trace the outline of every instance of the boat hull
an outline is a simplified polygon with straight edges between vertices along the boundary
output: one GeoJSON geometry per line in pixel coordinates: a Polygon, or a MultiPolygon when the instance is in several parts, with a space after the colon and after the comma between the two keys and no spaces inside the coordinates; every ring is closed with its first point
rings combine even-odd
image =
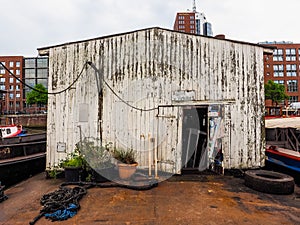
{"type": "Polygon", "coordinates": [[[46,155],[45,153],[41,153],[39,154],[31,155],[27,157],[20,157],[16,158],[13,160],[0,160],[0,180],[3,186],[4,184],[6,188],[13,185],[18,183],[34,175],[42,172],[45,171],[46,163],[46,155]]]}
{"type": "Polygon", "coordinates": [[[20,137],[6,138],[0,140],[0,180],[6,187],[17,183],[35,174],[46,170],[46,133],[38,133],[34,134],[20,137]]]}
{"type": "Polygon", "coordinates": [[[300,153],[291,151],[292,150],[284,150],[267,148],[265,153],[266,155],[266,160],[269,162],[282,166],[294,171],[299,172],[300,172],[300,153]]]}

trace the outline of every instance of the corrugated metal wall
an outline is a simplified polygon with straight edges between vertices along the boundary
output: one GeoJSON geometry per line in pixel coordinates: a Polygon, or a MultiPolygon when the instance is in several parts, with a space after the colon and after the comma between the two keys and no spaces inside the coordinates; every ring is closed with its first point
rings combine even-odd
{"type": "Polygon", "coordinates": [[[74,144],[80,140],[80,136],[100,136],[100,130],[105,143],[112,142],[116,146],[132,148],[139,151],[138,160],[141,167],[148,167],[149,161],[153,168],[154,152],[158,152],[158,166],[165,171],[174,172],[180,172],[181,164],[181,146],[182,112],[181,107],[170,107],[179,103],[171,101],[175,91],[182,90],[195,91],[195,98],[193,102],[180,102],[180,105],[191,105],[216,103],[225,105],[223,148],[225,168],[245,168],[261,166],[264,162],[263,115],[264,111],[263,64],[263,48],[255,45],[235,42],[185,34],[157,28],[151,28],[134,32],[47,48],[39,51],[49,51],[50,67],[49,91],[59,91],[69,86],[76,78],[84,67],[83,72],[73,88],[61,94],[50,96],[49,101],[47,163],[52,166],[65,157],[66,153],[57,153],[57,143],[66,143],[68,153],[74,149],[74,144]],[[107,83],[120,98],[118,98],[105,84],[103,91],[103,101],[98,99],[98,93],[94,70],[90,67],[85,65],[86,61],[90,61],[97,67],[107,83]],[[134,109],[125,104],[122,100],[133,106],[147,110],[160,106],[167,106],[151,111],[144,111],[134,109]]]}

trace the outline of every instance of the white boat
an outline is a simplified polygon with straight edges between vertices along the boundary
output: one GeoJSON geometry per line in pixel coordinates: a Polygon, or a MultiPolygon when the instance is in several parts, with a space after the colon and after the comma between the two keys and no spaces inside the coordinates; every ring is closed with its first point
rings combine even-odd
{"type": "Polygon", "coordinates": [[[18,136],[24,134],[24,132],[22,126],[23,125],[16,125],[12,124],[14,125],[5,125],[0,126],[1,131],[0,134],[0,138],[8,138],[18,136]]]}

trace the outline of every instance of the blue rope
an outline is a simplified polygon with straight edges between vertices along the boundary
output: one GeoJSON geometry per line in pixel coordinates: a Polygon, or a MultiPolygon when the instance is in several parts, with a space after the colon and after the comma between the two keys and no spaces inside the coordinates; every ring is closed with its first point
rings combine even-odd
{"type": "Polygon", "coordinates": [[[44,215],[46,219],[51,219],[53,221],[57,221],[68,220],[66,219],[71,218],[77,214],[78,206],[74,204],[69,204],[69,207],[68,207],[63,210],[57,210],[56,212],[52,213],[47,213],[44,215]]]}

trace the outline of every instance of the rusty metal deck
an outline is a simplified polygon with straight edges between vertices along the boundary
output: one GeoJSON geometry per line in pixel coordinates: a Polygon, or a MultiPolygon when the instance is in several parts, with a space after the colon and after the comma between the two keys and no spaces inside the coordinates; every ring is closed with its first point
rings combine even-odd
{"type": "MultiPolygon", "coordinates": [[[[121,188],[89,188],[87,193],[80,201],[81,208],[73,218],[63,221],[54,223],[42,217],[36,224],[57,224],[61,225],[68,224],[76,225],[87,224],[146,224],[186,224],[190,225],[197,224],[275,224],[300,224],[300,189],[298,185],[295,189],[295,193],[291,195],[273,195],[260,193],[246,187],[243,183],[243,179],[229,176],[206,176],[204,180],[202,175],[191,175],[191,180],[186,176],[181,176],[173,177],[168,180],[158,184],[158,186],[152,189],[144,191],[140,191],[121,188]]],[[[8,199],[0,204],[0,224],[6,225],[27,224],[31,221],[38,215],[41,208],[40,199],[44,194],[57,190],[63,179],[46,179],[43,173],[35,176],[5,191],[8,199]]]]}

